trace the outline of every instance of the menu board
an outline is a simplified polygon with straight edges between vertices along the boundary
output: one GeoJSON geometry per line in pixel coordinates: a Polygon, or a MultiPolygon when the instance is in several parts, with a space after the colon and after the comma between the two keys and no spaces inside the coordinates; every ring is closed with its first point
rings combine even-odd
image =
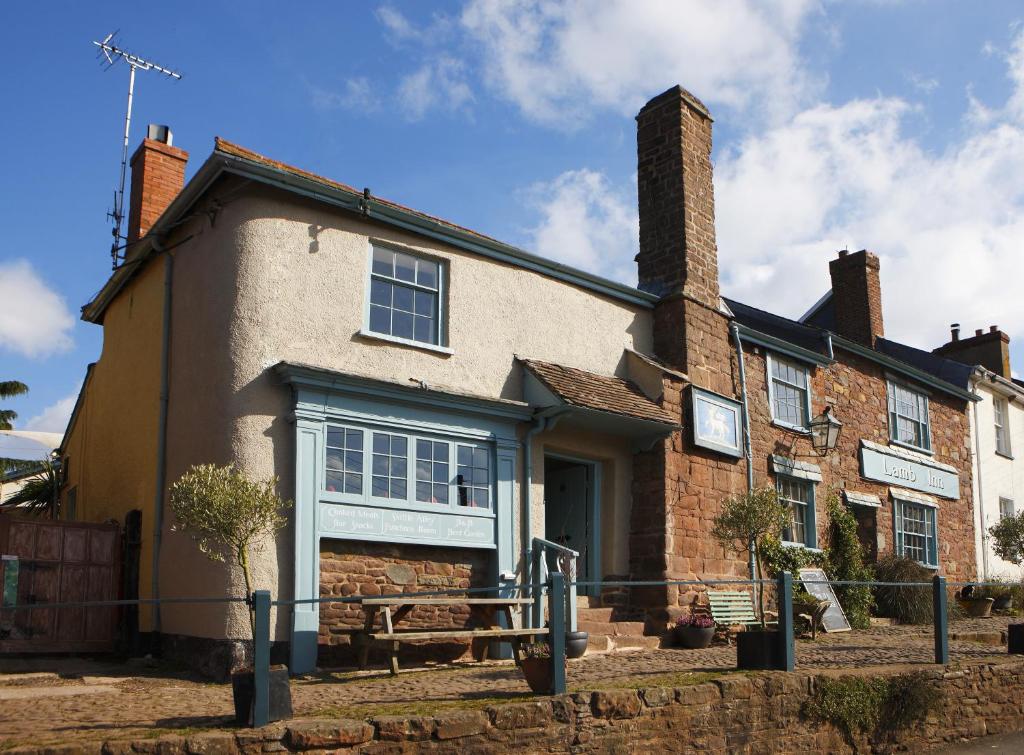
{"type": "Polygon", "coordinates": [[[827,600],[830,604],[822,619],[822,626],[826,632],[834,632],[851,631],[851,627],[831,586],[827,581],[827,577],[822,569],[816,568],[803,568],[798,570],[800,578],[808,593],[820,600],[827,600]]]}

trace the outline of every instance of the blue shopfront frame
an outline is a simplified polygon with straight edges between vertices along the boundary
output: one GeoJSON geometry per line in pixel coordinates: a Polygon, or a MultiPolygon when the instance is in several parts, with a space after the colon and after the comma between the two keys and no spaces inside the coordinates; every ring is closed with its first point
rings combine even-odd
{"type": "MultiPolygon", "coordinates": [[[[357,377],[309,366],[283,363],[275,369],[293,389],[295,433],[294,598],[299,601],[319,598],[319,566],[320,540],[324,538],[482,549],[493,551],[488,583],[500,584],[502,574],[514,572],[516,560],[513,537],[514,486],[518,447],[516,425],[531,418],[526,404],[462,396],[357,377]],[[454,505],[441,510],[437,504],[391,503],[366,494],[364,498],[325,490],[326,427],[335,424],[403,434],[413,437],[448,439],[487,448],[493,465],[490,510],[460,509],[454,505]]],[[[304,673],[315,670],[319,624],[319,603],[296,603],[291,630],[291,673],[304,673]]]]}

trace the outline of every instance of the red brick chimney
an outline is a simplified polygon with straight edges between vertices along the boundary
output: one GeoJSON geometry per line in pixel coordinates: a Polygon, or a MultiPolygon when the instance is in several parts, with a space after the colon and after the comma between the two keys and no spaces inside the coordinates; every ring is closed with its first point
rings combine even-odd
{"type": "Polygon", "coordinates": [[[129,244],[144,236],[183,188],[188,152],[172,146],[172,133],[167,126],[149,125],[147,136],[131,158],[131,182],[127,240],[129,244]]]}
{"type": "Polygon", "coordinates": [[[712,119],[705,105],[678,85],[649,101],[637,116],[639,218],[640,222],[640,250],[637,256],[639,288],[663,297],[654,310],[654,350],[662,360],[687,372],[695,384],[722,393],[733,394],[732,378],[721,373],[722,365],[729,365],[728,320],[720,311],[718,268],[711,157],[712,141],[712,119]]]}
{"type": "Polygon", "coordinates": [[[838,334],[851,340],[870,346],[874,345],[875,338],[884,336],[880,279],[880,264],[877,256],[865,249],[851,254],[844,250],[829,265],[832,284],[832,297],[835,316],[835,327],[838,334]]]}
{"type": "Polygon", "coordinates": [[[1010,338],[995,325],[990,326],[989,331],[976,330],[974,337],[959,339],[959,325],[954,325],[951,331],[951,341],[932,351],[937,355],[971,365],[979,365],[1007,379],[1011,379],[1010,357],[1009,348],[1010,338]]]}

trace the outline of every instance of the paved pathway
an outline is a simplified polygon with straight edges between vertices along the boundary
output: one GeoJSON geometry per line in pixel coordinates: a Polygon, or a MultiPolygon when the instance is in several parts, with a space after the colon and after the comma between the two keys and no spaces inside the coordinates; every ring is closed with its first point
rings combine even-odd
{"type": "MultiPolygon", "coordinates": [[[[2,672],[13,670],[11,664],[0,660],[0,749],[18,744],[151,736],[187,729],[204,729],[228,725],[232,711],[230,685],[207,683],[185,674],[125,665],[52,660],[48,670],[38,662],[18,669],[24,674],[2,672]]],[[[509,661],[405,670],[395,678],[382,669],[317,674],[293,681],[293,699],[296,716],[364,716],[383,713],[420,712],[451,705],[470,706],[531,696],[522,676],[509,661]]],[[[681,686],[700,673],[723,674],[735,669],[735,648],[723,646],[698,651],[674,649],[648,650],[590,657],[570,662],[568,680],[572,688],[681,686]]],[[[930,627],[876,627],[869,631],[819,636],[818,640],[797,642],[797,669],[802,670],[930,665],[934,660],[930,627]]],[[[1006,660],[1005,648],[997,645],[953,640],[950,644],[953,662],[1006,660]]],[[[1005,622],[956,622],[953,632],[998,631],[1005,622]]]]}

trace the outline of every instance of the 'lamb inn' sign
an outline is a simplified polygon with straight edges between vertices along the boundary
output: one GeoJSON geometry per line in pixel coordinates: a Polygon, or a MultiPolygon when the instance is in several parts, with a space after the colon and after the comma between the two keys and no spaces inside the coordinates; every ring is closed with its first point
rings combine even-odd
{"type": "Polygon", "coordinates": [[[901,453],[877,444],[862,441],[861,456],[861,475],[868,479],[884,482],[950,499],[959,499],[959,474],[944,465],[915,460],[901,453]]]}

